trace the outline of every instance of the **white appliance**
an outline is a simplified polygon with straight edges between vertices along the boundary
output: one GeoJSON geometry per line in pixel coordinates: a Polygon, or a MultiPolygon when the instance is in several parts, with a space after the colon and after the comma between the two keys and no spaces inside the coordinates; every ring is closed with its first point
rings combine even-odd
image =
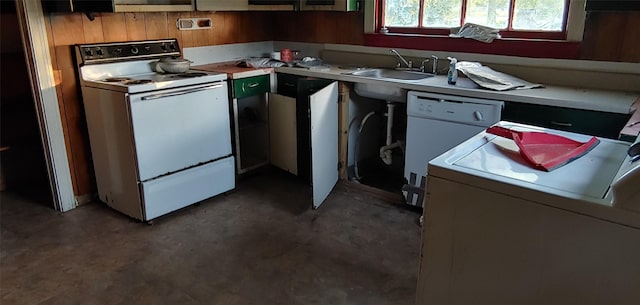
{"type": "Polygon", "coordinates": [[[403,188],[407,204],[422,207],[427,171],[427,166],[429,161],[456,145],[461,143],[486,128],[499,121],[504,103],[500,101],[463,97],[429,93],[410,91],[407,97],[407,132],[404,176],[408,183],[403,188]]]}
{"type": "MultiPolygon", "coordinates": [[[[601,138],[600,143],[585,155],[550,172],[534,169],[521,156],[514,141],[482,132],[430,162],[424,213],[423,242],[417,296],[417,304],[636,304],[640,297],[640,162],[633,162],[628,153],[629,143],[601,138]]],[[[499,122],[504,127],[525,131],[539,131],[561,135],[585,143],[591,136],[553,130],[507,122],[499,122]]]]}
{"type": "Polygon", "coordinates": [[[234,158],[231,154],[231,137],[226,74],[194,71],[177,74],[156,74],[152,69],[154,63],[163,56],[180,56],[179,48],[175,39],[117,43],[78,45],[76,49],[81,86],[99,198],[113,208],[136,219],[147,221],[234,188],[235,184],[234,158]]]}

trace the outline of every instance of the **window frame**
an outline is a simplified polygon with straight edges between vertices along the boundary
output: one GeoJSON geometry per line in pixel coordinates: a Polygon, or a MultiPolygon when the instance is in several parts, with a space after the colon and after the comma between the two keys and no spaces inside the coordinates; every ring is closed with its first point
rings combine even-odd
{"type": "MultiPolygon", "coordinates": [[[[509,17],[507,29],[500,31],[500,35],[505,38],[533,39],[566,40],[568,35],[568,20],[571,3],[571,0],[566,0],[562,23],[562,31],[543,31],[521,30],[516,30],[512,28],[513,18],[513,6],[517,0],[510,0],[510,6],[509,17]]],[[[422,27],[423,13],[423,4],[425,0],[420,0],[420,5],[418,17],[418,27],[386,27],[390,33],[405,34],[430,35],[447,35],[451,32],[449,28],[422,27]]],[[[376,29],[379,30],[384,26],[385,2],[388,0],[376,0],[376,29]]],[[[461,25],[465,23],[465,16],[467,0],[461,0],[462,9],[460,19],[461,25]]]]}
{"type": "Polygon", "coordinates": [[[392,31],[388,33],[381,33],[379,24],[380,12],[380,0],[363,0],[367,3],[364,7],[364,46],[384,48],[401,48],[419,50],[468,53],[513,56],[535,58],[566,59],[580,59],[580,45],[583,38],[586,18],[587,14],[584,8],[586,0],[570,0],[566,28],[567,36],[566,40],[558,40],[526,38],[516,38],[504,37],[500,39],[496,39],[491,43],[485,43],[470,39],[450,38],[447,31],[436,34],[395,33],[392,31]]]}

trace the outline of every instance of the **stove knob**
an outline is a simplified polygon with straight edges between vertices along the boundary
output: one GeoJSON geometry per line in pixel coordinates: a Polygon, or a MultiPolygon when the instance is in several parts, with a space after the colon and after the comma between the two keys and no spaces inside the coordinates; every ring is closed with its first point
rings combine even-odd
{"type": "Polygon", "coordinates": [[[130,50],[131,54],[135,55],[139,53],[139,49],[136,46],[132,46],[130,50]]]}
{"type": "Polygon", "coordinates": [[[149,51],[151,50],[151,47],[147,45],[148,46],[144,46],[144,50],[149,51]]]}
{"type": "Polygon", "coordinates": [[[93,52],[89,49],[85,49],[85,55],[88,56],[92,56],[93,54],[93,52]]]}
{"type": "Polygon", "coordinates": [[[96,54],[100,56],[104,55],[104,53],[102,49],[97,49],[96,52],[96,54]]]}
{"type": "Polygon", "coordinates": [[[122,53],[122,49],[121,48],[117,48],[113,50],[113,53],[116,55],[120,55],[122,53]]]}
{"type": "Polygon", "coordinates": [[[170,43],[169,46],[169,47],[172,51],[176,51],[176,45],[174,43],[170,43]]]}

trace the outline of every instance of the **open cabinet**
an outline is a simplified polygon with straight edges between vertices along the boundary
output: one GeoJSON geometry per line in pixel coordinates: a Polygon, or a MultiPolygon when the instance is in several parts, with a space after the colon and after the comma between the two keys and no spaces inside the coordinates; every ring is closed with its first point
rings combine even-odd
{"type": "Polygon", "coordinates": [[[260,167],[269,163],[269,144],[268,103],[267,95],[270,89],[270,76],[268,75],[259,75],[250,77],[236,78],[230,80],[231,84],[230,90],[231,102],[231,116],[233,121],[234,133],[233,141],[234,145],[234,152],[236,156],[236,166],[238,174],[243,174],[247,172],[260,167]]]}
{"type": "Polygon", "coordinates": [[[318,208],[327,197],[337,182],[338,174],[338,83],[330,80],[294,76],[281,73],[277,75],[278,93],[269,93],[269,123],[271,164],[303,179],[310,183],[312,190],[312,208],[318,208]]]}

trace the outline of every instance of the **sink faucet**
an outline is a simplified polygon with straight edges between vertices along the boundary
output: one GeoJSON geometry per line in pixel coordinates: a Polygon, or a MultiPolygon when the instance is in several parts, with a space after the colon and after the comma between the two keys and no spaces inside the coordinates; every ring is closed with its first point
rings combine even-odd
{"type": "MultiPolygon", "coordinates": [[[[399,60],[407,66],[407,68],[412,69],[412,63],[410,60],[408,61],[402,56],[398,53],[398,51],[394,49],[390,49],[390,52],[397,56],[399,60]]],[[[398,68],[402,67],[401,66],[401,64],[399,61],[398,63],[398,68]]]]}

